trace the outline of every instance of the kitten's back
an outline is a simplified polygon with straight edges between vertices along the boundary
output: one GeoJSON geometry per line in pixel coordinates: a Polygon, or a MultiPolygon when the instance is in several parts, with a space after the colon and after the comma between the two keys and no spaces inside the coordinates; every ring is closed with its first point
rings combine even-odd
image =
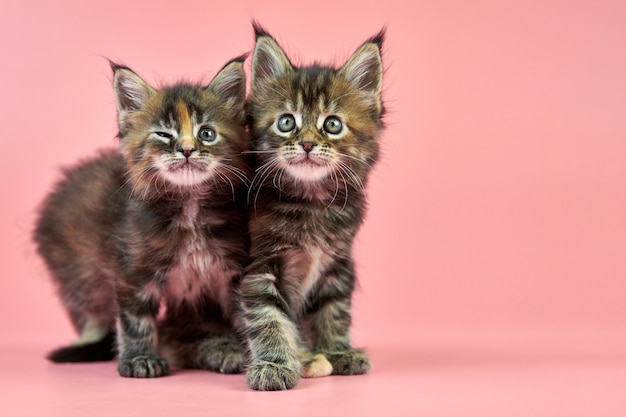
{"type": "Polygon", "coordinates": [[[106,336],[114,328],[115,306],[113,283],[113,265],[107,261],[113,253],[114,239],[123,219],[123,209],[128,198],[128,191],[122,186],[125,182],[123,158],[117,150],[106,150],[72,168],[65,170],[63,178],[57,183],[53,191],[44,201],[34,232],[34,238],[39,253],[45,260],[74,327],[81,334],[85,328],[97,328],[97,336],[82,345],[80,350],[75,345],[68,351],[57,350],[50,354],[50,360],[61,362],[113,359],[112,354],[113,341],[106,336]]]}

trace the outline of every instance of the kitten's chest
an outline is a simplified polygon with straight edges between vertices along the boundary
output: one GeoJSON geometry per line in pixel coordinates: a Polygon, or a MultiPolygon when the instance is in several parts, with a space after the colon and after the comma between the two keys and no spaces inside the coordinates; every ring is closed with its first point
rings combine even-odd
{"type": "Polygon", "coordinates": [[[226,268],[225,258],[226,254],[218,240],[211,236],[211,226],[198,220],[200,208],[192,204],[179,217],[174,220],[173,227],[176,231],[176,252],[166,278],[165,288],[167,297],[177,301],[187,301],[192,303],[203,297],[209,297],[224,306],[229,305],[227,300],[229,285],[234,274],[226,268]]]}
{"type": "Polygon", "coordinates": [[[304,306],[311,293],[319,284],[324,274],[333,261],[333,259],[328,249],[320,245],[310,243],[301,246],[301,247],[288,250],[283,254],[283,266],[282,277],[295,292],[292,302],[298,309],[304,306]]]}

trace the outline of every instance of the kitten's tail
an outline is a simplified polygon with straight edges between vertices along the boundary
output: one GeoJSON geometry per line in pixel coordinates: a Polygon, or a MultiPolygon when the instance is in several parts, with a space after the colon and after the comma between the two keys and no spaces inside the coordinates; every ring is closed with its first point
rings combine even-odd
{"type": "Polygon", "coordinates": [[[100,340],[92,342],[86,344],[74,345],[59,348],[51,352],[47,355],[47,359],[53,362],[58,363],[89,362],[109,361],[115,359],[115,332],[109,332],[100,340]]]}

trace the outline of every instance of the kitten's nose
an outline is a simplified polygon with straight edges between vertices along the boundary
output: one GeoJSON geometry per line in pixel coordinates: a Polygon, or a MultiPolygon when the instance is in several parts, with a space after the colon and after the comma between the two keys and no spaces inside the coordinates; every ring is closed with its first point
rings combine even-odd
{"type": "Polygon", "coordinates": [[[187,160],[196,149],[195,147],[194,147],[181,146],[176,149],[178,152],[182,152],[186,159],[187,157],[187,160]]]}
{"type": "Polygon", "coordinates": [[[316,147],[316,143],[312,141],[301,141],[300,144],[303,148],[306,153],[310,153],[312,150],[315,145],[316,147]]]}

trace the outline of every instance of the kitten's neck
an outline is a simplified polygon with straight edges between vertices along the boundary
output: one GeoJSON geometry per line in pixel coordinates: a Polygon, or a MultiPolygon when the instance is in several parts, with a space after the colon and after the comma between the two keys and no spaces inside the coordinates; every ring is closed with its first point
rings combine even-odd
{"type": "Polygon", "coordinates": [[[240,198],[241,191],[240,187],[227,187],[220,184],[215,184],[210,182],[195,186],[182,186],[166,183],[163,179],[158,179],[147,185],[141,184],[129,184],[130,197],[138,202],[143,202],[155,205],[166,205],[169,207],[182,207],[186,205],[190,202],[197,202],[198,205],[223,205],[222,202],[232,201],[236,198],[240,198]]]}
{"type": "Polygon", "coordinates": [[[279,199],[290,199],[294,201],[299,201],[310,204],[319,204],[327,206],[335,204],[346,205],[352,202],[357,203],[364,199],[363,187],[356,187],[352,184],[348,182],[336,181],[329,179],[316,182],[306,182],[283,179],[279,184],[269,183],[265,183],[262,188],[264,193],[268,193],[279,199]]]}
{"type": "Polygon", "coordinates": [[[365,205],[365,196],[361,189],[341,184],[339,188],[320,185],[304,185],[301,183],[296,186],[277,188],[270,184],[266,184],[260,192],[259,195],[251,194],[250,199],[252,205],[254,199],[258,204],[270,204],[274,201],[313,208],[317,207],[325,210],[338,211],[343,211],[350,207],[357,208],[365,205]]]}

